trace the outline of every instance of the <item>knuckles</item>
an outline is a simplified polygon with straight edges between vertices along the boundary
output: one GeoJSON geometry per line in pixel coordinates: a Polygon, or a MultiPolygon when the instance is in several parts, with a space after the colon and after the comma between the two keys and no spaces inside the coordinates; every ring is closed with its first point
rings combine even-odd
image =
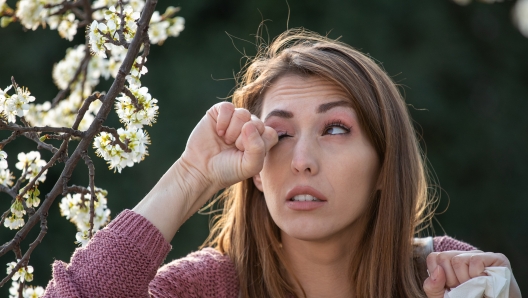
{"type": "Polygon", "coordinates": [[[449,254],[443,252],[439,252],[441,253],[438,253],[437,258],[436,256],[437,263],[445,264],[449,264],[450,263],[452,258],[449,254]]]}
{"type": "MultiPolygon", "coordinates": [[[[458,269],[463,267],[466,266],[466,258],[467,260],[468,256],[459,255],[455,255],[451,260],[451,264],[454,269],[458,269]]],[[[469,258],[473,257],[471,256],[469,256],[469,258]]]]}

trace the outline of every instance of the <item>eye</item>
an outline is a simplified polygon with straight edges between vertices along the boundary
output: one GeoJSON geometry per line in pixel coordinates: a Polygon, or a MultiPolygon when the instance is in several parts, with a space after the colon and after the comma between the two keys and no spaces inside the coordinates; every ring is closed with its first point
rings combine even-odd
{"type": "Polygon", "coordinates": [[[350,132],[350,128],[345,125],[340,121],[334,121],[329,123],[325,124],[325,127],[323,135],[325,134],[336,135],[348,134],[350,132]]]}
{"type": "Polygon", "coordinates": [[[278,133],[278,139],[279,141],[284,138],[289,137],[291,137],[291,135],[286,134],[288,133],[282,132],[280,133],[278,133]]]}

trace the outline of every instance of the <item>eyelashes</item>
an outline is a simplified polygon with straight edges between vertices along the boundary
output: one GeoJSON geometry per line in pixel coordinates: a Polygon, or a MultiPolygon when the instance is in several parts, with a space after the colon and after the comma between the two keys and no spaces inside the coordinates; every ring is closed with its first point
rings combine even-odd
{"type": "MultiPolygon", "coordinates": [[[[321,135],[343,135],[348,134],[352,131],[351,130],[352,127],[345,124],[340,120],[332,120],[325,123],[323,129],[321,133],[321,135]]],[[[278,137],[279,141],[283,139],[288,137],[292,137],[293,136],[287,133],[289,132],[278,132],[278,137]]]]}

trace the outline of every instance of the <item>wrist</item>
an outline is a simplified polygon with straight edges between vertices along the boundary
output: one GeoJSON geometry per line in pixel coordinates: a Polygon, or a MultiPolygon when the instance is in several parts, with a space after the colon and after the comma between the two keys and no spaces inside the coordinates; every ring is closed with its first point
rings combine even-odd
{"type": "Polygon", "coordinates": [[[188,162],[183,156],[175,162],[169,171],[173,171],[173,182],[177,187],[183,198],[185,198],[186,204],[183,210],[185,213],[185,221],[196,212],[216,193],[221,189],[207,176],[205,171],[199,169],[191,163],[188,162]]]}

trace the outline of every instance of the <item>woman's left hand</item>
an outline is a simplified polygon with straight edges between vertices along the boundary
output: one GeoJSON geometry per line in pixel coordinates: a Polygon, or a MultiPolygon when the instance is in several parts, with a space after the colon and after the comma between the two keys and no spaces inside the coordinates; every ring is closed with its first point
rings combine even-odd
{"type": "MultiPolygon", "coordinates": [[[[485,253],[481,251],[447,251],[443,252],[432,252],[427,258],[427,265],[430,275],[424,282],[424,290],[428,298],[443,298],[446,288],[454,288],[472,278],[486,275],[484,272],[485,267],[507,267],[511,270],[510,262],[507,257],[499,253],[485,253]]],[[[509,298],[521,298],[520,289],[512,273],[509,294],[509,298]]]]}

